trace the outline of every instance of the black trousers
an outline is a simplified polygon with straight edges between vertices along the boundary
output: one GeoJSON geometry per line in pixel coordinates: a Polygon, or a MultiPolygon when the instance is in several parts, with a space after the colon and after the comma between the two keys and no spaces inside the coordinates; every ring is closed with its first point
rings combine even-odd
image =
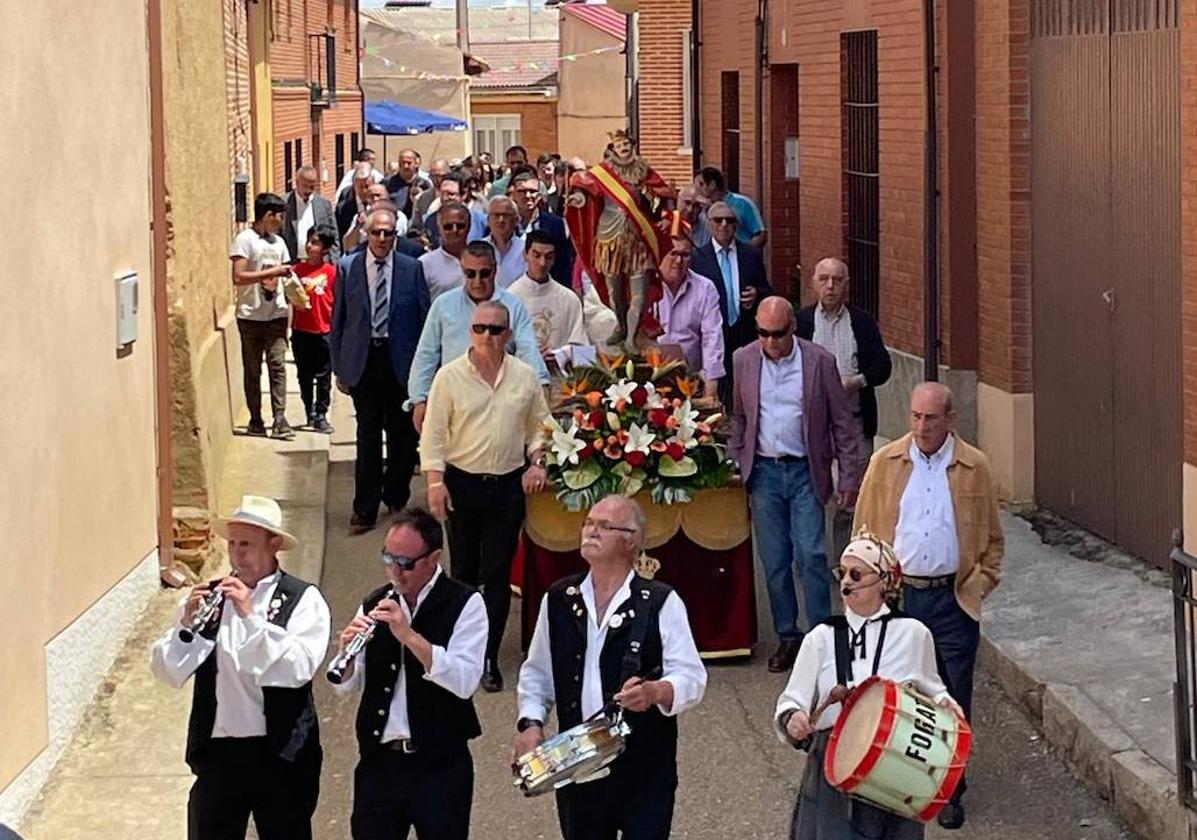
{"type": "Polygon", "coordinates": [[[313,836],[310,822],[318,801],[322,752],[318,745],[308,745],[295,763],[283,761],[267,749],[265,738],[214,738],[192,766],[196,779],[190,791],[188,807],[188,840],[244,840],[251,813],[260,840],[310,840],[313,836]]]}
{"type": "Polygon", "coordinates": [[[413,826],[418,840],[467,840],[469,829],[474,777],[473,762],[467,746],[463,744],[449,755],[430,755],[420,751],[410,754],[384,749],[360,760],[354,775],[354,800],[351,822],[352,840],[406,840],[413,826]]]}
{"type": "Polygon", "coordinates": [[[485,476],[468,473],[449,465],[445,471],[444,480],[453,508],[448,517],[447,529],[453,578],[481,589],[489,621],[489,630],[486,652],[488,658],[497,658],[507,620],[511,597],[510,584],[511,566],[525,514],[525,498],[521,483],[522,469],[500,476],[485,476]]]}
{"type": "Polygon", "coordinates": [[[563,840],[669,840],[677,782],[675,762],[663,763],[654,771],[622,765],[622,757],[612,765],[612,772],[606,777],[580,785],[572,784],[556,791],[559,822],[563,840]]]}
{"type": "Polygon", "coordinates": [[[330,404],[331,392],[331,360],[328,334],[311,333],[293,329],[291,337],[292,347],[296,364],[300,393],[309,421],[327,416],[330,404]]]}
{"type": "Polygon", "coordinates": [[[354,512],[369,522],[376,521],[380,500],[395,510],[406,506],[410,496],[410,485],[414,468],[417,462],[417,436],[410,413],[403,411],[402,406],[407,397],[406,387],[395,376],[388,348],[385,343],[371,348],[361,380],[351,391],[357,420],[354,512]],[[384,469],[383,446],[384,430],[386,437],[386,456],[384,469]]]}

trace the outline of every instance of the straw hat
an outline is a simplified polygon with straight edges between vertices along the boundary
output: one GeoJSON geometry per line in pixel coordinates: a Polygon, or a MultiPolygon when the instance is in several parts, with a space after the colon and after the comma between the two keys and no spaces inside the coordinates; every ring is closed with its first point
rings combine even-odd
{"type": "Polygon", "coordinates": [[[220,536],[228,540],[228,524],[237,523],[252,525],[263,529],[282,538],[282,550],[294,549],[298,544],[296,538],[282,529],[282,511],[277,501],[268,497],[253,495],[244,495],[240,504],[229,517],[217,519],[213,524],[213,530],[220,536]]]}

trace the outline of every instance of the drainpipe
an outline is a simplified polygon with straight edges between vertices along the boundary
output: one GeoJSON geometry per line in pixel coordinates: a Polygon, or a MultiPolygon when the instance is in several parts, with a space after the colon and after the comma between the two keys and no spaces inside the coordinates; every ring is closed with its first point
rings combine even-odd
{"type": "Polygon", "coordinates": [[[758,11],[756,19],[756,54],[757,58],[754,77],[755,121],[755,178],[758,201],[761,207],[765,206],[764,162],[763,113],[763,79],[768,60],[768,46],[767,23],[768,17],[768,0],[758,0],[758,11]]]}
{"type": "Polygon", "coordinates": [[[153,338],[155,381],[155,421],[156,425],[158,558],[160,573],[165,574],[173,564],[173,466],[171,444],[172,381],[171,377],[167,277],[166,177],[163,57],[161,0],[147,0],[150,126],[152,265],[153,338]]]}
{"type": "Polygon", "coordinates": [[[634,138],[639,139],[639,125],[637,83],[638,53],[638,35],[636,27],[636,13],[626,14],[625,71],[626,103],[628,126],[628,132],[634,138]]]}
{"type": "Polygon", "coordinates": [[[924,0],[926,97],[924,221],[924,258],[925,270],[924,293],[924,378],[928,381],[937,381],[939,377],[940,334],[939,329],[939,227],[938,146],[936,98],[936,80],[937,76],[935,34],[936,18],[934,0],[924,0]]]}
{"type": "Polygon", "coordinates": [[[691,129],[692,171],[696,173],[702,168],[701,129],[701,114],[702,110],[700,98],[701,88],[700,75],[701,71],[700,50],[702,45],[701,34],[700,0],[691,0],[691,44],[690,67],[691,97],[691,129]]]}

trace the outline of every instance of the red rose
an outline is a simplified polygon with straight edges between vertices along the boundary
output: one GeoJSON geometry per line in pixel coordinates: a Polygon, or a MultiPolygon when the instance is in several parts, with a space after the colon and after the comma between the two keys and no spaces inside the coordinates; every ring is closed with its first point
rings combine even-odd
{"type": "Polygon", "coordinates": [[[584,446],[578,451],[578,455],[580,459],[584,459],[589,457],[595,454],[596,450],[591,446],[584,446]]]}
{"type": "Polygon", "coordinates": [[[605,415],[603,411],[596,410],[589,413],[588,419],[589,425],[596,429],[601,429],[605,421],[605,415]]]}
{"type": "Polygon", "coordinates": [[[624,456],[624,460],[631,466],[635,468],[641,467],[645,462],[647,456],[642,451],[634,450],[636,451],[627,452],[624,456]]]}
{"type": "Polygon", "coordinates": [[[670,412],[663,408],[649,410],[648,417],[650,424],[660,427],[665,427],[670,416],[670,412]]]}
{"type": "Polygon", "coordinates": [[[680,461],[685,455],[685,450],[681,443],[672,442],[667,444],[666,454],[675,461],[680,461]]]}
{"type": "Polygon", "coordinates": [[[647,389],[642,386],[638,386],[631,394],[631,401],[634,406],[641,407],[646,404],[648,397],[647,389]]]}

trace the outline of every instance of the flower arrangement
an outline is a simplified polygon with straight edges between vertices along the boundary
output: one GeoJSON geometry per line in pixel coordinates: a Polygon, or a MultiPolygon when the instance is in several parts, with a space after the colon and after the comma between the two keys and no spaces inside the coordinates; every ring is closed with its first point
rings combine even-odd
{"type": "Polygon", "coordinates": [[[684,361],[667,360],[654,350],[640,358],[610,357],[601,354],[595,365],[574,368],[564,383],[562,400],[546,428],[547,468],[560,502],[570,511],[584,510],[611,492],[631,496],[648,487],[656,504],[688,503],[698,489],[725,486],[735,469],[717,435],[724,416],[716,410],[700,420],[699,381],[686,373],[684,361]]]}

